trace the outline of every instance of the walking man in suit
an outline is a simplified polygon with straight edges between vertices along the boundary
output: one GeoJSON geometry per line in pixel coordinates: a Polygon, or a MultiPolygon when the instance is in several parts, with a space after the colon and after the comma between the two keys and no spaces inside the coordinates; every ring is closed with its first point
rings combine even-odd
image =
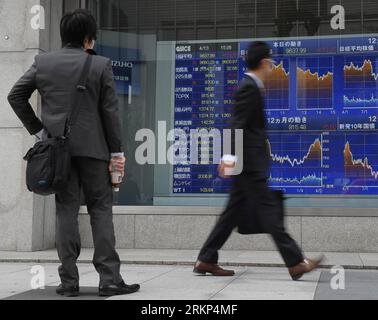
{"type": "MultiPolygon", "coordinates": [[[[202,248],[194,268],[194,272],[200,274],[210,273],[216,276],[233,276],[235,271],[222,269],[218,264],[218,251],[224,244],[232,233],[233,229],[245,221],[245,215],[256,218],[254,221],[258,221],[261,228],[271,235],[284,261],[293,280],[299,279],[302,275],[315,269],[321,263],[321,258],[315,259],[305,259],[300,249],[296,243],[285,230],[282,218],[282,204],[268,186],[270,156],[267,144],[266,122],[264,108],[264,83],[272,69],[273,62],[271,58],[269,46],[263,42],[256,42],[249,45],[246,61],[248,69],[236,94],[236,100],[231,125],[232,129],[243,129],[243,163],[242,171],[239,175],[235,176],[229,201],[227,206],[202,248]]],[[[228,177],[238,158],[234,155],[224,155],[219,166],[219,176],[228,177]]]]}
{"type": "Polygon", "coordinates": [[[133,293],[139,290],[140,285],[125,285],[120,272],[120,260],[115,248],[115,240],[112,209],[113,196],[110,173],[114,166],[117,171],[124,172],[126,159],[122,150],[122,139],[120,118],[111,61],[101,56],[93,56],[92,63],[88,73],[86,89],[80,106],[71,105],[88,53],[84,50],[92,51],[97,32],[96,21],[89,11],[80,9],[63,16],[60,27],[63,48],[56,52],[37,55],[34,63],[14,86],[8,97],[9,103],[30,134],[44,140],[47,135],[56,136],[63,136],[66,121],[73,107],[79,107],[80,111],[70,137],[70,149],[72,157],[70,180],[66,189],[55,196],[56,204],[56,245],[61,264],[59,271],[61,283],[57,290],[58,295],[77,296],[79,292],[79,273],[76,264],[81,248],[78,221],[78,215],[80,204],[80,190],[83,189],[91,222],[94,245],[93,263],[100,276],[99,295],[104,296],[133,293]],[[28,101],[35,90],[40,93],[42,101],[41,120],[37,117],[28,101]]]}

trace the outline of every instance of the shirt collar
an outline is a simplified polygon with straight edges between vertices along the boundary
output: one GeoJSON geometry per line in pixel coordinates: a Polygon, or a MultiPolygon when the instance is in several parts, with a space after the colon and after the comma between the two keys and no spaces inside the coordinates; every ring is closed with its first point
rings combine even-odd
{"type": "Polygon", "coordinates": [[[97,52],[95,50],[91,49],[86,49],[88,50],[85,50],[88,54],[93,55],[97,55],[97,52]]]}
{"type": "Polygon", "coordinates": [[[66,48],[70,48],[81,49],[83,50],[83,47],[81,46],[76,45],[69,43],[66,44],[62,47],[66,48]]]}
{"type": "Polygon", "coordinates": [[[247,72],[244,74],[252,78],[256,83],[259,89],[264,89],[264,85],[260,78],[254,73],[252,72],[247,72]]]}

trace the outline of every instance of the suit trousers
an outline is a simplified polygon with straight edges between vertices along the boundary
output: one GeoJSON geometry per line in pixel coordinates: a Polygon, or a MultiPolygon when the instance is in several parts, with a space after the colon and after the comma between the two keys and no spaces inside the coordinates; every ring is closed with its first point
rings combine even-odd
{"type": "Polygon", "coordinates": [[[214,263],[218,263],[218,251],[225,243],[231,234],[234,228],[238,226],[241,220],[242,214],[255,214],[263,230],[271,235],[287,267],[292,267],[303,261],[303,255],[299,247],[286,231],[282,220],[281,205],[269,188],[267,178],[262,177],[255,173],[243,173],[235,177],[235,178],[227,207],[221,215],[219,219],[201,250],[198,259],[203,262],[214,263]]]}
{"type": "Polygon", "coordinates": [[[59,273],[63,286],[77,286],[79,283],[79,274],[76,262],[80,254],[81,246],[78,221],[78,214],[81,203],[80,199],[81,187],[84,193],[92,230],[94,249],[93,263],[100,277],[100,285],[119,284],[122,280],[120,273],[120,260],[115,248],[115,238],[112,213],[113,195],[110,176],[108,169],[108,162],[92,158],[78,157],[73,157],[72,159],[70,179],[66,189],[55,195],[56,203],[56,215],[57,219],[56,228],[56,245],[61,265],[59,268],[59,273]]]}

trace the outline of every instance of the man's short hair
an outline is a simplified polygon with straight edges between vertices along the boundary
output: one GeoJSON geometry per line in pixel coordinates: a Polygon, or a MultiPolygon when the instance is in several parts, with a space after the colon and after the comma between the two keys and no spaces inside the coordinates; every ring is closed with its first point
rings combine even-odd
{"type": "Polygon", "coordinates": [[[67,13],[62,17],[60,25],[60,30],[62,42],[63,46],[69,45],[77,47],[82,47],[86,38],[88,38],[89,41],[96,40],[97,36],[97,24],[95,19],[91,12],[87,10],[83,9],[78,9],[73,12],[67,13]]]}
{"type": "Polygon", "coordinates": [[[253,70],[257,69],[259,67],[260,63],[263,59],[266,59],[271,57],[271,49],[267,43],[261,41],[257,41],[252,43],[248,46],[248,50],[246,58],[246,62],[248,69],[253,70]]]}

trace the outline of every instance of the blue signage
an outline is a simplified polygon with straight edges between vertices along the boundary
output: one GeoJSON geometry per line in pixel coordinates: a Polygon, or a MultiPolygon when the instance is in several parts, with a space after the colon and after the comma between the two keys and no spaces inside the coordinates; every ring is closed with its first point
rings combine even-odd
{"type": "Polygon", "coordinates": [[[98,54],[110,58],[112,61],[113,71],[114,75],[114,79],[116,83],[117,94],[122,95],[129,95],[130,93],[133,95],[139,95],[141,90],[140,81],[140,70],[139,51],[136,49],[131,49],[119,47],[115,47],[99,45],[96,45],[96,50],[98,54]]]}

